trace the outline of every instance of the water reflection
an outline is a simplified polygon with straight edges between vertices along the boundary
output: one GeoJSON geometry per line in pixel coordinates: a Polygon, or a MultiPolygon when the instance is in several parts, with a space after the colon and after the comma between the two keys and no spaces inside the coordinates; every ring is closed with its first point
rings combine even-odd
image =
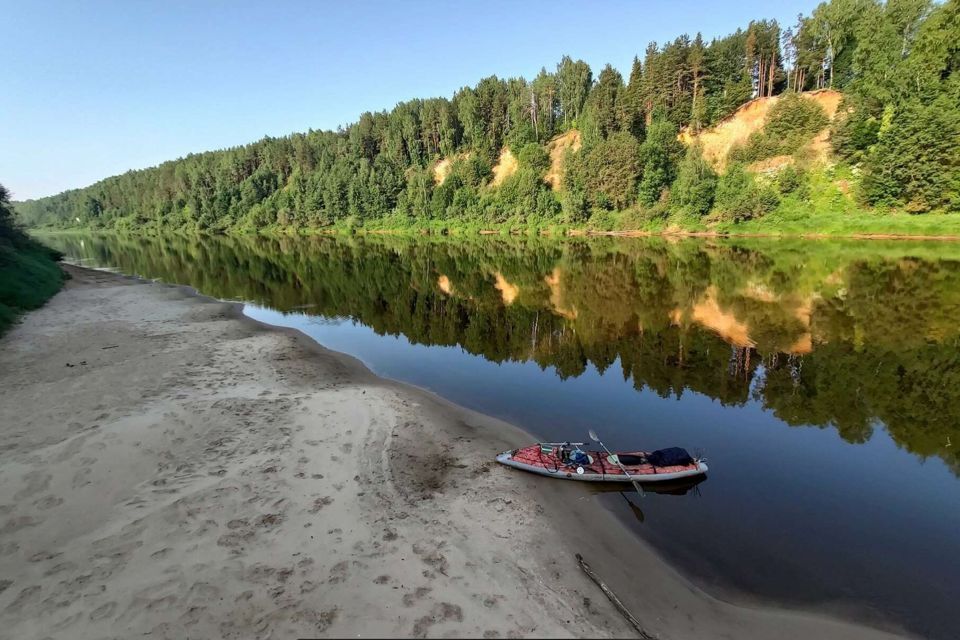
{"type": "Polygon", "coordinates": [[[580,440],[595,426],[609,446],[625,450],[679,446],[704,449],[711,462],[710,480],[683,495],[600,493],[595,497],[700,585],[725,598],[764,600],[893,622],[930,637],[955,637],[954,593],[960,592],[960,575],[953,569],[960,554],[960,456],[960,323],[960,245],[865,242],[600,240],[401,238],[145,238],[56,236],[46,239],[76,260],[195,287],[210,296],[254,302],[244,312],[260,320],[299,328],[326,346],[359,357],[378,373],[426,387],[458,403],[506,419],[550,440],[580,440]]]}
{"type": "Polygon", "coordinates": [[[677,399],[690,390],[735,407],[756,400],[787,424],[833,428],[848,442],[861,444],[881,422],[898,444],[921,458],[936,456],[960,473],[959,448],[953,445],[960,422],[960,322],[960,260],[942,258],[953,247],[833,243],[658,241],[552,241],[540,239],[414,240],[392,237],[337,239],[189,238],[113,238],[108,242],[86,242],[79,236],[56,236],[50,241],[68,254],[90,262],[169,281],[188,283],[216,297],[248,300],[280,310],[354,319],[383,335],[401,335],[416,345],[457,345],[492,362],[534,362],[564,378],[580,376],[592,365],[600,374],[616,363],[634,387],[677,399]]]}
{"type": "Polygon", "coordinates": [[[627,509],[633,516],[637,523],[644,524],[646,517],[642,507],[648,494],[670,496],[700,496],[699,485],[707,480],[707,476],[696,477],[661,483],[644,485],[641,494],[631,489],[626,489],[626,484],[614,485],[608,485],[600,482],[590,488],[596,493],[610,494],[617,493],[623,500],[627,509]]]}

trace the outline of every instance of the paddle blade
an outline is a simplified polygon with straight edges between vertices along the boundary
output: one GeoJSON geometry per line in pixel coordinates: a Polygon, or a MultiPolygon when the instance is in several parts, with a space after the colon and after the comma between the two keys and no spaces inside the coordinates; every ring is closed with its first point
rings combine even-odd
{"type": "Polygon", "coordinates": [[[590,429],[588,432],[590,439],[598,443],[600,439],[594,430],[590,429]]]}

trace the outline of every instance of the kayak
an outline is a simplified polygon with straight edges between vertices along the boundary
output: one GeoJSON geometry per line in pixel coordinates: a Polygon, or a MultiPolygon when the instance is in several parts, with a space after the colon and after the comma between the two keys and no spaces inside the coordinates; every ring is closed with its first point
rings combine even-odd
{"type": "Polygon", "coordinates": [[[706,475],[708,468],[703,459],[693,457],[684,449],[675,447],[649,452],[637,451],[608,453],[604,451],[586,451],[579,448],[583,443],[537,443],[529,446],[504,452],[497,456],[496,460],[504,465],[550,477],[591,482],[627,482],[634,480],[643,483],[666,482],[706,475]]]}

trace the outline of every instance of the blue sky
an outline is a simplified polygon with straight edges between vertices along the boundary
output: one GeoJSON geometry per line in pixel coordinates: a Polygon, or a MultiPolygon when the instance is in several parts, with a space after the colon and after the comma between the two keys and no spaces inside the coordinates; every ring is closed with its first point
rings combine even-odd
{"type": "Polygon", "coordinates": [[[232,146],[296,131],[331,128],[353,121],[362,111],[389,108],[402,99],[447,95],[488,75],[532,77],[543,66],[553,68],[563,53],[584,59],[597,71],[608,61],[627,75],[633,55],[641,55],[647,44],[701,31],[706,39],[731,32],[754,18],[774,18],[792,25],[798,12],[810,12],[814,0],[783,0],[776,3],[701,0],[581,2],[420,1],[394,2],[269,2],[160,0],[153,2],[134,0],[63,2],[0,0],[5,43],[1,54],[5,87],[0,92],[0,180],[21,200],[90,184],[101,178],[196,152],[232,146]]]}

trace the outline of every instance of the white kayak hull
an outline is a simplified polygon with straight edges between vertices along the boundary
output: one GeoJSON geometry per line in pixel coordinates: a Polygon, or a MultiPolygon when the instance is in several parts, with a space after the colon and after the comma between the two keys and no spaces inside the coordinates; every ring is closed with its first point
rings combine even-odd
{"type": "MultiPolygon", "coordinates": [[[[586,472],[578,475],[575,468],[563,468],[556,470],[528,464],[512,458],[513,451],[506,451],[496,457],[497,462],[514,468],[549,477],[587,482],[622,483],[631,481],[623,475],[610,473],[604,474],[586,472]]],[[[696,461],[697,468],[674,472],[652,473],[646,473],[632,476],[633,479],[643,484],[674,481],[705,475],[708,470],[707,464],[701,460],[696,461]]]]}

